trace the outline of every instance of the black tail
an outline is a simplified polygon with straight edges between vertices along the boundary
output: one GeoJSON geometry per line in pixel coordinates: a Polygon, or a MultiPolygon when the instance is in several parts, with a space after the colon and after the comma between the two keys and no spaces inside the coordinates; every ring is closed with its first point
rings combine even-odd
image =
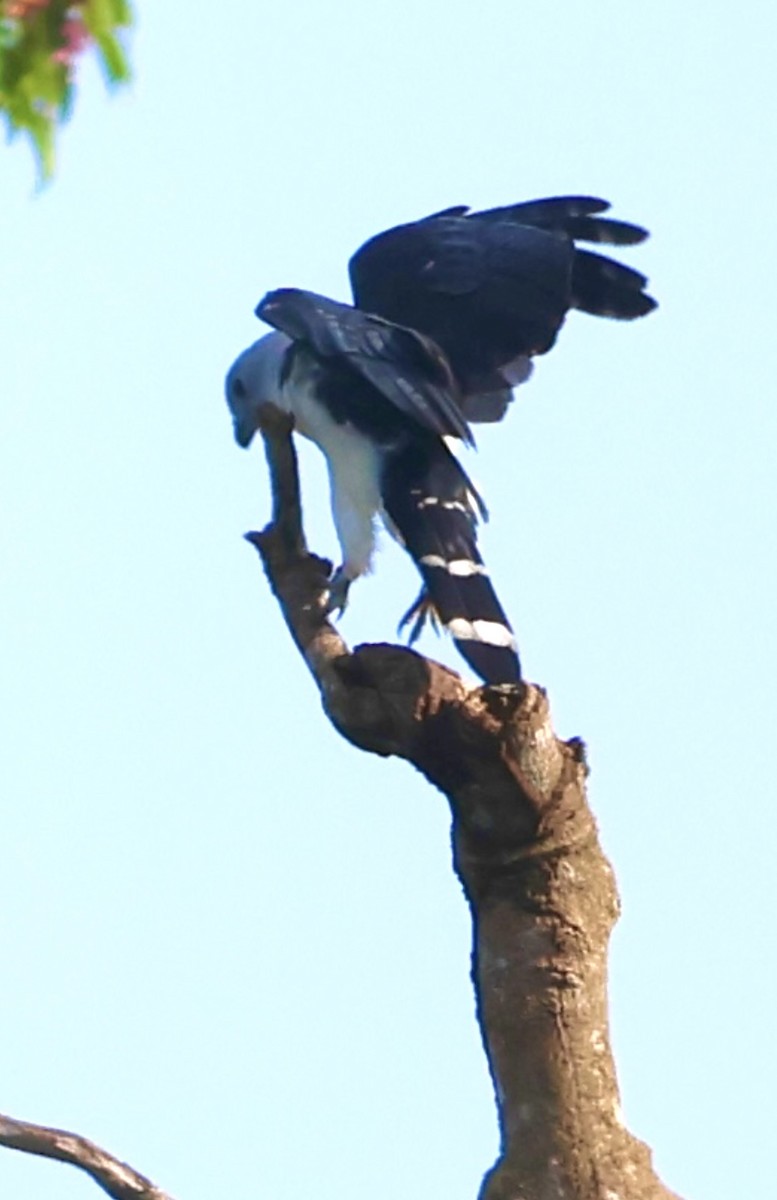
{"type": "Polygon", "coordinates": [[[520,683],[521,670],[512,630],[492,586],[477,547],[476,526],[479,502],[462,467],[439,439],[424,437],[388,456],[384,466],[382,485],[384,507],[420,572],[439,621],[453,637],[462,656],[487,684],[520,683]]]}

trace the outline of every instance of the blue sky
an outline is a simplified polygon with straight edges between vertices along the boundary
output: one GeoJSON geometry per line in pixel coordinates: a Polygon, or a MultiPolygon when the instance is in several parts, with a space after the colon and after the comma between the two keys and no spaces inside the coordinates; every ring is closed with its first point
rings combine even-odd
{"type": "MultiPolygon", "coordinates": [[[[483,550],[517,631],[528,676],[548,687],[559,735],[585,737],[593,770],[589,792],[625,907],[611,947],[611,1019],[626,1117],[674,1191],[709,1200],[761,1192],[773,1137],[773,914],[775,639],[774,193],[774,18],[772,5],[537,5],[434,3],[253,5],[228,1],[183,30],[179,7],[140,5],[133,89],[110,100],[88,64],[53,187],[33,197],[31,160],[21,144],[0,154],[3,365],[0,450],[2,679],[0,1111],[81,1131],[130,1161],[181,1200],[221,1195],[391,1200],[404,1194],[470,1198],[496,1151],[495,1118],[468,985],[468,914],[451,870],[445,803],[402,763],[359,756],[329,729],[242,532],[263,525],[268,511],[263,456],[234,447],[221,387],[227,365],[261,330],[252,309],[268,288],[292,283],[346,299],[346,258],[372,232],[456,202],[481,206],[567,191],[600,194],[654,233],[628,260],[650,275],[660,312],[628,327],[574,315],[502,428],[483,431],[473,468],[493,511],[483,550]]],[[[399,549],[385,546],[375,576],[355,589],[342,629],[351,641],[389,639],[417,584],[399,549]]],[[[97,1189],[70,1169],[2,1152],[0,1192],[17,1200],[79,1200],[97,1189]]],[[[302,450],[307,533],[317,551],[334,553],[321,462],[302,450]]],[[[454,648],[430,638],[424,650],[457,665],[454,648]]]]}

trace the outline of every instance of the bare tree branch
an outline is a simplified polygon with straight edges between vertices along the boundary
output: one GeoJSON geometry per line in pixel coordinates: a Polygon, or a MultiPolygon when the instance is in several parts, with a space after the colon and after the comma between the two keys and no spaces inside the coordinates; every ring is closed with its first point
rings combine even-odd
{"type": "MultiPolygon", "coordinates": [[[[325,713],[339,732],[361,750],[405,758],[447,796],[452,810],[454,867],[467,897],[473,920],[472,974],[480,1029],[494,1085],[501,1137],[500,1158],[484,1179],[478,1200],[678,1200],[653,1173],[650,1150],[624,1126],[608,1031],[606,971],[608,936],[619,912],[613,872],[602,853],[585,792],[586,766],[583,742],[558,740],[553,731],[545,692],[537,686],[472,687],[447,668],[400,645],[363,645],[352,652],[326,616],[324,602],[332,565],[307,551],[302,526],[297,467],[288,418],[269,410],[263,432],[273,491],[273,523],[262,532],[246,535],[258,551],[292,637],[318,685],[325,713]]],[[[80,1136],[0,1117],[0,1145],[69,1162],[85,1170],[114,1200],[171,1200],[146,1178],[80,1136]]]]}
{"type": "Polygon", "coordinates": [[[607,945],[619,904],[613,873],[599,846],[595,822],[585,796],[585,749],[579,738],[563,743],[553,733],[546,695],[538,686],[471,687],[449,669],[398,645],[364,645],[351,651],[326,616],[323,603],[330,564],[304,551],[296,464],[289,430],[275,424],[263,433],[273,486],[273,523],[261,533],[250,534],[289,629],[319,687],[325,712],[339,732],[362,750],[405,758],[446,794],[452,810],[454,865],[471,909],[474,934],[472,971],[480,1028],[494,1084],[501,1135],[500,1159],[484,1179],[479,1200],[677,1200],[652,1171],[650,1150],[626,1129],[621,1115],[616,1074],[609,1041],[606,984],[607,945]]]}
{"type": "Polygon", "coordinates": [[[0,1145],[27,1153],[69,1163],[85,1171],[113,1200],[171,1200],[171,1197],[138,1172],[82,1136],[58,1129],[49,1128],[25,1122],[0,1114],[0,1145]]]}

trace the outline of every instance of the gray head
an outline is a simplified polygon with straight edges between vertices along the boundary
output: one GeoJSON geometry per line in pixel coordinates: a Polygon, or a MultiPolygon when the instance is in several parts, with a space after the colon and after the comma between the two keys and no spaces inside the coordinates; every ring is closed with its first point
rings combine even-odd
{"type": "Polygon", "coordinates": [[[282,363],[291,341],[284,333],[274,331],[261,338],[239,356],[229,370],[226,380],[226,398],[233,420],[235,439],[241,447],[248,447],[259,425],[262,407],[270,403],[284,410],[288,408],[281,397],[280,378],[282,363]]]}

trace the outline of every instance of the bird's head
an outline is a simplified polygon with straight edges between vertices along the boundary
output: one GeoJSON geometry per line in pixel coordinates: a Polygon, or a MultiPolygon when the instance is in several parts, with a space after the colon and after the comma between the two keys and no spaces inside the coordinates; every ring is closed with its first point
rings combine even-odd
{"type": "Polygon", "coordinates": [[[281,376],[283,360],[292,341],[281,332],[275,331],[261,338],[241,354],[235,361],[227,374],[225,388],[227,401],[233,420],[235,441],[242,447],[247,448],[260,425],[262,410],[268,404],[284,411],[288,411],[288,404],[284,402],[281,384],[281,376]]]}

